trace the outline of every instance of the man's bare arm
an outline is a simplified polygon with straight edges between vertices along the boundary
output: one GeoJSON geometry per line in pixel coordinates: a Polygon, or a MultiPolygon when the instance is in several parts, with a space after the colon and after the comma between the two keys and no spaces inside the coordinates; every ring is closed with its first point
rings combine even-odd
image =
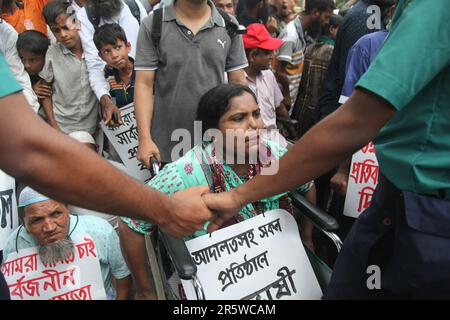
{"type": "Polygon", "coordinates": [[[138,130],[139,146],[137,158],[147,166],[147,168],[150,168],[150,158],[152,155],[157,157],[158,161],[160,161],[160,153],[158,148],[151,138],[151,127],[154,104],[153,90],[155,75],[155,71],[136,71],[135,93],[134,98],[136,118],[138,130]]]}
{"type": "Polygon", "coordinates": [[[244,69],[241,69],[237,70],[230,72],[227,73],[228,77],[228,82],[230,83],[241,84],[245,86],[249,85],[248,84],[247,81],[245,77],[244,69]]]}
{"type": "Polygon", "coordinates": [[[95,210],[152,221],[176,236],[184,236],[203,228],[203,223],[212,216],[199,197],[206,192],[208,188],[195,187],[180,192],[170,198],[125,175],[95,153],[69,137],[54,130],[34,114],[21,93],[15,93],[0,99],[0,134],[2,138],[0,142],[0,166],[4,171],[41,192],[57,200],[95,210]]]}

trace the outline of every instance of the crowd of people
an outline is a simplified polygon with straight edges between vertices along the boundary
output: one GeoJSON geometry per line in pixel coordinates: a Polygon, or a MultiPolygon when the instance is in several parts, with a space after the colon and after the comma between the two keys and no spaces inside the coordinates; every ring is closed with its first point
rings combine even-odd
{"type": "MultiPolygon", "coordinates": [[[[50,143],[44,151],[51,155],[64,145],[63,154],[39,169],[40,173],[28,178],[26,168],[14,169],[13,160],[3,160],[8,172],[16,173],[20,227],[12,232],[3,246],[3,264],[11,253],[37,246],[42,263],[48,264],[69,259],[74,246],[71,236],[88,235],[97,246],[102,278],[108,299],[157,299],[151,271],[147,262],[145,235],[151,235],[157,227],[186,240],[203,235],[209,231],[243,221],[270,210],[280,208],[293,213],[287,190],[297,189],[311,202],[334,216],[340,223],[339,235],[347,244],[338,258],[327,298],[382,297],[363,288],[366,264],[388,265],[393,254],[394,222],[400,225],[403,220],[387,211],[398,207],[404,195],[396,189],[435,196],[443,211],[448,207],[449,185],[432,172],[446,168],[433,154],[442,140],[434,140],[448,123],[448,111],[442,111],[442,121],[434,126],[393,117],[394,109],[404,114],[417,95],[423,94],[418,103],[429,105],[428,95],[445,100],[445,81],[448,85],[448,26],[430,27],[442,45],[429,51],[431,61],[420,76],[403,71],[412,69],[414,42],[425,39],[422,30],[414,36],[406,33],[424,5],[421,0],[351,0],[339,8],[334,0],[179,0],[172,1],[137,0],[0,0],[0,57],[1,97],[22,90],[29,108],[43,120],[30,130],[30,135],[48,134],[34,144],[50,143]],[[380,173],[380,185],[391,193],[375,193],[370,211],[351,229],[354,219],[343,216],[343,204],[347,191],[352,153],[369,142],[390,118],[378,137],[377,156],[389,166],[380,173]],[[123,125],[122,112],[131,103],[134,107],[138,145],[134,156],[149,170],[155,158],[162,170],[143,189],[94,157],[98,155],[121,170],[128,172],[118,152],[106,136],[98,122],[115,129],[123,125]],[[80,173],[80,167],[73,171],[76,187],[64,181],[63,161],[70,161],[69,149],[80,152],[79,160],[92,159],[92,172],[80,173]],[[391,141],[393,136],[402,142],[402,133],[417,126],[415,143],[429,136],[433,144],[406,150],[391,141]],[[192,146],[182,154],[174,152],[178,142],[173,139],[173,133],[180,128],[185,130],[192,146]],[[402,158],[416,156],[429,146],[430,150],[415,169],[402,168],[402,158]],[[261,175],[261,170],[280,159],[280,171],[272,177],[261,175]],[[395,56],[398,64],[388,72],[399,73],[398,79],[385,71],[385,61],[395,56]],[[412,42],[402,51],[404,62],[393,48],[400,41],[412,42]],[[242,150],[223,137],[231,134],[235,141],[247,141],[242,150]],[[115,189],[129,189],[123,200],[114,197],[115,189]],[[382,219],[384,227],[367,227],[377,219],[382,219]],[[10,72],[19,84],[3,82],[10,72]],[[156,199],[144,207],[138,205],[151,195],[156,199]],[[103,169],[108,178],[101,180],[94,172],[103,169]],[[196,137],[196,123],[201,123],[201,142],[196,137]],[[55,173],[55,178],[43,178],[45,170],[55,173]],[[60,134],[52,145],[50,135],[57,130],[60,134]],[[252,153],[264,154],[254,162],[250,161],[252,153]],[[83,187],[88,184],[89,195],[83,200],[83,187]],[[373,246],[362,249],[365,240],[374,242],[373,246]],[[74,196],[64,196],[72,189],[76,190],[74,196]],[[376,210],[384,210],[381,218],[376,210]]],[[[383,280],[390,297],[412,297],[448,292],[444,279],[437,290],[435,279],[417,276],[430,291],[414,291],[397,276],[401,267],[383,280]]],[[[322,243],[311,223],[301,220],[299,231],[306,246],[320,254],[322,243]]],[[[428,220],[411,227],[427,234],[435,231],[428,220]]],[[[410,108],[411,116],[430,117],[437,111],[421,111],[410,108]]],[[[408,210],[421,207],[420,199],[412,199],[405,205],[408,210]]],[[[424,252],[418,250],[411,253],[411,264],[418,263],[424,252]]],[[[437,234],[445,239],[447,235],[446,221],[437,234]]],[[[445,21],[445,14],[433,8],[440,21],[445,21]]],[[[1,298],[9,297],[8,287],[2,287],[1,298]]],[[[449,259],[443,261],[437,268],[444,271],[449,259]]],[[[37,155],[37,161],[45,161],[47,157],[37,155]]],[[[415,276],[408,268],[404,276],[415,276]]],[[[425,261],[421,273],[428,269],[425,261]]]]}

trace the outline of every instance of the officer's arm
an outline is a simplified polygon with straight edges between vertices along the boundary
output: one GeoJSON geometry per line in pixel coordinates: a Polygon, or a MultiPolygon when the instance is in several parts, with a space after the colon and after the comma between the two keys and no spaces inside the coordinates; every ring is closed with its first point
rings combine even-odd
{"type": "Polygon", "coordinates": [[[243,199],[247,202],[266,197],[272,194],[277,194],[294,188],[326,172],[337,165],[343,160],[371,141],[388,120],[395,114],[395,109],[383,99],[362,89],[357,89],[350,99],[342,107],[319,123],[309,131],[296,144],[279,162],[279,169],[277,175],[267,176],[259,176],[238,189],[238,194],[244,195],[243,199]]]}
{"type": "MultiPolygon", "coordinates": [[[[319,176],[334,167],[341,161],[371,141],[388,120],[394,115],[395,109],[383,99],[365,90],[357,89],[351,97],[341,108],[320,122],[309,131],[279,160],[276,174],[269,175],[259,175],[230,192],[220,194],[220,198],[213,195],[205,195],[204,199],[209,208],[224,213],[216,223],[220,225],[222,219],[228,218],[227,214],[231,215],[233,211],[247,203],[293,189],[298,186],[319,176]]],[[[211,231],[216,227],[211,226],[211,231]]]]}

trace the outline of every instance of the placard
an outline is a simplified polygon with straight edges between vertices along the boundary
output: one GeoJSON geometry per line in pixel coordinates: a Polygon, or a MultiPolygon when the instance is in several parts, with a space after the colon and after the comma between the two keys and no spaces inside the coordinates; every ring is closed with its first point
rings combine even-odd
{"type": "Polygon", "coordinates": [[[98,255],[94,241],[88,235],[80,237],[74,237],[75,246],[71,257],[67,260],[49,265],[44,265],[39,257],[38,251],[38,247],[34,247],[21,250],[11,253],[3,264],[1,270],[4,275],[9,288],[12,300],[106,300],[106,295],[101,273],[98,255]]]}
{"type": "MultiPolygon", "coordinates": [[[[323,295],[300,238],[297,224],[294,218],[285,210],[277,209],[217,231],[185,242],[198,269],[197,276],[204,289],[205,299],[261,300],[279,300],[320,299],[323,295]]],[[[197,299],[191,281],[182,280],[183,286],[188,299],[197,299]]]]}
{"type": "Polygon", "coordinates": [[[351,164],[346,197],[344,207],[344,215],[351,217],[356,218],[366,209],[371,205],[372,197],[378,183],[379,167],[375,152],[375,148],[372,142],[353,155],[351,164]]]}

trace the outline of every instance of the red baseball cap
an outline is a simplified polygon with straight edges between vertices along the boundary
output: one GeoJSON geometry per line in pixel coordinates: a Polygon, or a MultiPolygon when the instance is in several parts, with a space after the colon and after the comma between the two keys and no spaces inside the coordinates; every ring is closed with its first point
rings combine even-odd
{"type": "Polygon", "coordinates": [[[283,40],[271,37],[266,28],[263,24],[254,23],[247,26],[247,33],[243,35],[244,48],[248,49],[255,48],[259,48],[267,50],[276,50],[282,45],[282,41],[283,40]]]}

